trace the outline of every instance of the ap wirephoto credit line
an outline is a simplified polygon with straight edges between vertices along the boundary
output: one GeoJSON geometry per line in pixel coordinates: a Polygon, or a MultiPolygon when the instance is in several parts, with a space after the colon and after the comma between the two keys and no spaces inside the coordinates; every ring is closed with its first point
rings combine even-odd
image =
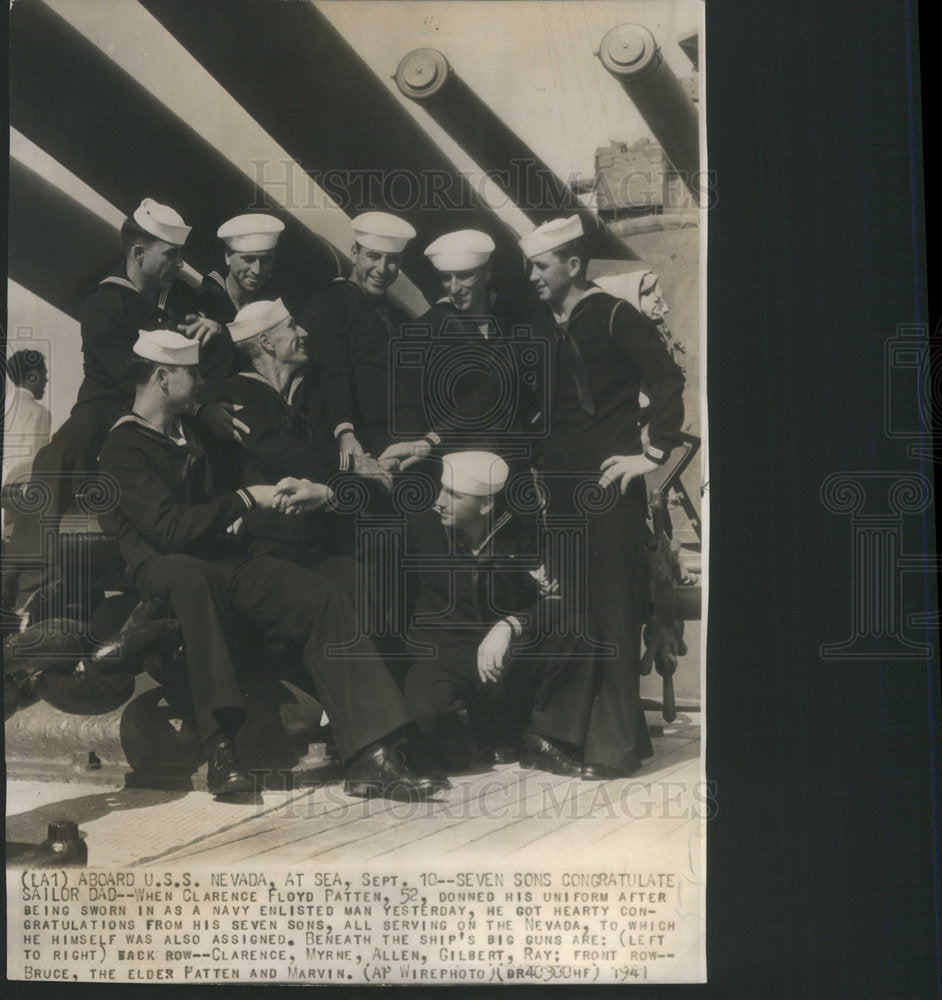
{"type": "Polygon", "coordinates": [[[706,981],[706,835],[718,801],[704,767],[708,501],[705,350],[705,223],[716,192],[706,159],[703,4],[689,0],[463,3],[20,0],[11,11],[10,235],[3,482],[3,603],[7,789],[7,977],[16,980],[97,983],[694,983],[706,981]]]}

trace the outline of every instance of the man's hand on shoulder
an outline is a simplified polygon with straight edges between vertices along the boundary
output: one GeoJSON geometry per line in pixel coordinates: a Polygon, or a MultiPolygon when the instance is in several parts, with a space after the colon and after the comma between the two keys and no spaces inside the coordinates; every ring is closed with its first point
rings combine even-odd
{"type": "Polygon", "coordinates": [[[177,327],[180,333],[191,339],[196,339],[201,346],[207,344],[221,334],[223,328],[219,323],[200,314],[190,312],[177,327]]]}

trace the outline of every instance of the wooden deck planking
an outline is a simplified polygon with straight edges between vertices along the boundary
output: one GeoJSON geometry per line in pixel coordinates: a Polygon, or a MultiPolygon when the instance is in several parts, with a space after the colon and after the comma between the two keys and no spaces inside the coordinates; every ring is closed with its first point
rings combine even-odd
{"type": "Polygon", "coordinates": [[[429,835],[423,831],[431,825],[433,832],[452,822],[451,814],[455,811],[470,808],[477,797],[477,785],[472,782],[460,781],[455,783],[449,798],[428,800],[423,803],[391,803],[390,808],[384,811],[368,829],[363,827],[338,829],[324,840],[325,851],[312,856],[329,860],[334,853],[342,857],[351,849],[369,848],[365,841],[380,837],[379,844],[389,844],[391,839],[397,843],[405,837],[409,840],[417,840],[429,835]],[[404,826],[408,826],[408,833],[398,837],[404,826]],[[397,833],[395,837],[390,836],[391,831],[397,833]]]}
{"type": "MultiPolygon", "coordinates": [[[[370,856],[370,860],[395,852],[400,857],[418,853],[437,857],[458,852],[476,853],[489,850],[512,853],[551,838],[556,842],[564,842],[566,827],[572,827],[573,841],[581,842],[585,821],[593,814],[583,806],[603,796],[610,803],[611,799],[605,786],[612,786],[615,782],[584,783],[538,771],[516,771],[518,776],[517,815],[506,816],[502,822],[494,817],[494,810],[503,804],[492,798],[490,814],[447,825],[413,841],[414,846],[404,849],[398,845],[385,843],[382,852],[370,856]],[[543,804],[548,795],[552,801],[544,808],[531,808],[543,804]],[[525,794],[518,794],[525,786],[528,790],[525,794]]],[[[651,787],[668,778],[681,782],[688,778],[686,772],[691,750],[696,751],[699,740],[685,736],[677,738],[678,744],[658,756],[658,771],[643,782],[636,782],[628,796],[638,798],[648,793],[651,787]]],[[[619,826],[632,823],[632,817],[620,818],[619,826]]],[[[689,777],[696,780],[695,769],[689,777]]],[[[603,809],[601,802],[595,809],[603,809]]]]}
{"type": "MultiPolygon", "coordinates": [[[[514,778],[502,786],[493,781],[488,784],[485,792],[474,797],[471,801],[475,808],[469,816],[460,818],[431,830],[421,838],[410,838],[410,842],[402,844],[381,843],[382,849],[369,854],[369,860],[380,860],[385,856],[395,853],[397,859],[420,861],[429,857],[439,858],[450,853],[472,848],[474,842],[495,829],[495,811],[521,809],[522,804],[543,794],[544,788],[567,783],[573,780],[540,772],[525,771],[509,764],[504,771],[514,778]],[[532,777],[537,774],[541,775],[537,781],[532,777]]],[[[512,819],[497,820],[502,828],[510,825],[512,819]]],[[[483,783],[480,778],[475,783],[479,789],[483,783]]]]}
{"type": "MultiPolygon", "coordinates": [[[[400,825],[402,821],[397,811],[423,809],[438,813],[449,803],[433,799],[420,804],[398,803],[390,800],[345,797],[337,785],[307,789],[306,795],[297,797],[293,803],[266,813],[262,826],[255,826],[256,817],[247,820],[235,841],[230,831],[223,832],[219,837],[204,839],[190,851],[185,845],[176,856],[191,858],[211,850],[220,852],[223,859],[234,862],[250,857],[265,856],[286,848],[298,848],[301,853],[292,852],[291,861],[318,857],[332,846],[343,846],[371,835],[376,823],[382,823],[381,831],[400,825]],[[304,853],[301,845],[313,837],[317,838],[317,851],[304,853]],[[340,802],[333,797],[337,794],[344,796],[340,802]],[[304,816],[297,816],[298,809],[304,809],[304,816]],[[234,851],[229,847],[237,842],[239,847],[234,851]],[[296,815],[285,815],[289,810],[296,815]]],[[[462,794],[473,797],[473,786],[461,784],[462,794]]]]}
{"type": "Polygon", "coordinates": [[[304,797],[274,809],[262,816],[247,819],[234,836],[231,831],[190,844],[180,846],[167,860],[199,860],[201,854],[212,854],[211,862],[240,863],[247,859],[288,849],[290,859],[295,859],[299,845],[308,840],[319,831],[313,823],[325,823],[323,828],[365,821],[372,812],[384,810],[390,804],[384,800],[370,800],[350,799],[342,804],[317,798],[318,789],[309,789],[304,797]],[[298,809],[303,809],[304,815],[297,815],[298,809]]]}
{"type": "MultiPolygon", "coordinates": [[[[698,739],[695,726],[685,726],[681,731],[657,738],[653,772],[638,778],[592,783],[506,765],[479,774],[454,776],[452,792],[417,804],[380,799],[343,799],[338,784],[309,788],[266,810],[159,856],[162,861],[215,864],[348,862],[352,859],[382,863],[386,858],[402,865],[467,854],[517,855],[531,851],[555,853],[600,844],[627,832],[645,813],[645,800],[656,800],[665,782],[676,782],[679,790],[699,780],[698,739]],[[627,793],[613,791],[625,780],[633,782],[627,793]],[[611,817],[613,809],[625,814],[611,817]]],[[[660,839],[688,821],[684,815],[671,820],[646,823],[645,840],[654,832],[660,839]]]]}
{"type": "MultiPolygon", "coordinates": [[[[251,837],[259,829],[269,830],[282,828],[282,815],[287,809],[297,808],[298,803],[310,797],[312,791],[307,788],[304,792],[293,795],[283,801],[267,805],[260,809],[256,806],[245,805],[246,813],[241,820],[220,828],[209,828],[206,832],[193,834],[189,839],[182,839],[162,853],[141,859],[140,863],[152,863],[158,860],[174,860],[181,857],[196,858],[201,854],[212,852],[227,845],[236,845],[251,837]]],[[[199,822],[202,817],[194,817],[194,826],[198,829],[206,824],[199,822]]],[[[219,802],[211,802],[210,808],[220,806],[219,802]]]]}
{"type": "MultiPolygon", "coordinates": [[[[550,855],[556,850],[565,848],[570,841],[583,847],[602,839],[602,835],[586,842],[585,835],[592,832],[596,823],[609,820],[616,824],[617,829],[625,830],[643,817],[629,814],[626,807],[626,815],[604,816],[603,812],[617,812],[622,806],[622,795],[612,795],[611,789],[623,785],[626,779],[615,779],[611,781],[574,784],[563,799],[556,798],[552,806],[537,816],[521,821],[502,832],[500,846],[508,853],[512,854],[531,848],[550,855]],[[551,817],[547,815],[551,811],[557,815],[551,817]]],[[[630,808],[632,800],[642,799],[649,794],[649,789],[667,778],[672,778],[681,774],[688,758],[683,757],[684,746],[674,748],[658,760],[668,766],[659,768],[657,774],[643,781],[628,779],[632,784],[623,802],[630,808]]]]}

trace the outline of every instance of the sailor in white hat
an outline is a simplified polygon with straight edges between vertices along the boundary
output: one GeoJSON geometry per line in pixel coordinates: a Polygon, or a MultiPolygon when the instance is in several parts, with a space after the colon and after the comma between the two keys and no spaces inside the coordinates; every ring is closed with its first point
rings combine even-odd
{"type": "Polygon", "coordinates": [[[415,229],[406,221],[388,213],[375,211],[361,214],[352,220],[355,239],[351,253],[353,266],[352,279],[367,296],[384,298],[388,289],[396,279],[400,270],[402,254],[408,244],[416,235],[415,229]]]}
{"type": "Polygon", "coordinates": [[[615,657],[601,657],[596,665],[602,681],[586,734],[584,779],[595,780],[628,775],[653,753],[639,696],[639,655],[642,612],[632,571],[642,563],[646,501],[643,477],[667,460],[682,427],[684,378],[670,355],[655,325],[624,300],[614,297],[587,280],[589,252],[578,215],[545,223],[520,241],[536,293],[549,307],[559,335],[548,433],[542,447],[543,468],[552,483],[547,514],[559,516],[577,513],[585,520],[587,563],[584,579],[588,633],[617,650],[615,657]],[[612,502],[589,511],[581,498],[581,485],[592,475],[609,494],[612,502]],[[642,384],[650,401],[647,437],[641,436],[639,394],[642,384]]]}
{"type": "Polygon", "coordinates": [[[485,233],[475,230],[461,230],[445,234],[437,239],[426,248],[425,255],[435,267],[447,297],[447,302],[458,314],[468,314],[484,317],[490,312],[491,299],[488,286],[491,278],[490,258],[495,248],[494,241],[485,233]]]}
{"type": "Polygon", "coordinates": [[[132,349],[134,355],[159,365],[195,367],[199,365],[199,344],[175,331],[159,329],[157,330],[141,330],[132,349]]]}
{"type": "Polygon", "coordinates": [[[150,198],[144,198],[132,216],[134,223],[143,231],[169,244],[180,247],[184,245],[191,229],[172,207],[161,204],[150,198]]]}
{"type": "Polygon", "coordinates": [[[350,794],[425,797],[447,786],[408,769],[392,751],[408,721],[399,691],[375,650],[366,642],[352,660],[327,656],[323,651],[346,641],[357,630],[355,605],[335,580],[273,557],[248,555],[231,529],[254,512],[275,510],[278,499],[274,485],[253,484],[224,494],[213,489],[213,471],[197,427],[186,412],[199,385],[198,344],[170,330],[142,331],[134,346],[131,367],[136,389],[132,412],[116,422],[101,451],[101,470],[117,483],[116,503],[103,519],[118,537],[122,555],[143,598],[167,601],[180,624],[184,654],[183,664],[197,729],[207,761],[207,787],[214,796],[227,798],[253,793],[256,785],[237,760],[235,737],[248,709],[230,656],[227,623],[237,620],[274,636],[292,636],[303,643],[302,663],[330,711],[334,736],[346,770],[346,788],[350,794]]]}
{"type": "Polygon", "coordinates": [[[180,443],[185,441],[180,415],[190,412],[204,383],[200,370],[199,343],[175,331],[166,329],[148,330],[141,329],[139,333],[127,364],[129,376],[135,387],[135,395],[129,413],[119,418],[111,430],[128,422],[135,422],[180,443]]]}
{"type": "MultiPolygon", "coordinates": [[[[446,454],[442,460],[442,488],[433,511],[409,518],[406,543],[414,566],[418,567],[414,600],[409,609],[414,618],[430,625],[415,624],[408,630],[411,641],[434,645],[435,656],[417,660],[407,673],[404,686],[407,704],[438,763],[447,769],[467,766],[470,750],[454,715],[454,705],[460,698],[467,706],[477,745],[493,763],[509,763],[523,750],[528,765],[576,777],[582,765],[551,740],[570,740],[575,735],[562,725],[570,709],[568,699],[580,685],[578,677],[561,684],[569,658],[534,652],[541,641],[539,624],[551,605],[559,622],[560,590],[541,563],[540,538],[535,518],[511,514],[503,498],[509,466],[495,453],[478,451],[446,454]],[[529,662],[513,658],[511,642],[525,634],[529,662]],[[545,682],[537,681],[537,663],[546,668],[545,682]],[[525,738],[521,730],[530,715],[530,728],[525,738]],[[448,573],[435,569],[447,560],[448,573]]],[[[587,675],[581,687],[593,683],[587,675]]]]}
{"type": "Polygon", "coordinates": [[[590,289],[586,274],[589,259],[581,220],[577,214],[568,218],[552,220],[543,224],[518,242],[527,260],[529,277],[540,299],[550,305],[557,319],[565,319],[572,307],[590,289]]]}
{"type": "Polygon", "coordinates": [[[223,223],[216,232],[225,247],[225,275],[215,270],[206,275],[201,290],[201,297],[205,302],[204,311],[223,324],[230,322],[242,307],[263,297],[270,286],[276,262],[276,248],[286,225],[279,219],[265,213],[250,213],[237,216],[223,223]]]}
{"type": "MultiPolygon", "coordinates": [[[[390,340],[398,336],[401,326],[413,317],[389,300],[386,293],[399,274],[403,252],[417,233],[407,221],[385,212],[373,211],[360,214],[351,221],[355,239],[351,248],[352,270],[350,278],[338,278],[311,299],[298,319],[316,338],[318,360],[321,366],[321,385],[328,428],[344,452],[379,455],[392,440],[391,406],[399,407],[403,401],[390,392],[390,380],[396,376],[389,366],[390,340]]],[[[421,412],[421,400],[414,401],[417,412],[421,412]]]]}
{"type": "MultiPolygon", "coordinates": [[[[138,207],[122,227],[121,238],[127,254],[127,278],[146,298],[156,296],[159,308],[163,309],[175,278],[186,272],[192,277],[196,274],[184,262],[181,251],[192,229],[172,207],[161,204],[150,198],[144,198],[138,207]]],[[[209,343],[221,333],[221,325],[205,314],[190,302],[190,308],[175,326],[178,331],[202,343],[209,343]]]]}
{"type": "Polygon", "coordinates": [[[462,532],[472,549],[478,548],[488,531],[489,517],[494,508],[494,498],[503,488],[508,475],[508,466],[502,458],[490,452],[471,451],[449,454],[442,457],[442,487],[434,507],[444,526],[462,532]]]}
{"type": "Polygon", "coordinates": [[[248,304],[240,310],[228,327],[233,343],[251,358],[261,354],[269,354],[277,368],[271,371],[277,391],[283,391],[294,371],[307,360],[306,344],[308,336],[307,331],[298,326],[280,298],[274,301],[262,300],[248,304]]]}
{"type": "Polygon", "coordinates": [[[208,382],[203,398],[212,400],[229,372],[224,368],[229,355],[219,350],[221,326],[200,315],[192,290],[179,277],[184,267],[182,249],[191,230],[174,208],[145,197],[122,225],[120,236],[124,252],[123,260],[95,288],[79,310],[84,376],[71,416],[36,457],[33,470],[56,484],[55,513],[65,513],[78,482],[96,469],[98,452],[110,426],[130,402],[131,390],[127,363],[139,330],[159,328],[178,331],[204,348],[204,374],[208,382]]]}
{"type": "MultiPolygon", "coordinates": [[[[233,342],[245,365],[231,376],[226,387],[226,398],[234,404],[248,432],[242,438],[252,476],[272,482],[290,481],[294,503],[291,513],[320,509],[333,495],[327,484],[337,472],[352,472],[390,485],[391,477],[374,458],[364,455],[351,455],[312,439],[310,429],[312,422],[307,407],[312,395],[307,384],[308,332],[298,325],[280,298],[274,301],[259,300],[242,308],[228,327],[233,342]]],[[[278,554],[311,565],[324,557],[323,537],[310,525],[286,535],[283,526],[277,526],[271,539],[272,519],[256,518],[249,526],[253,536],[279,546],[278,554]],[[296,551],[279,551],[290,543],[296,551]]],[[[336,537],[348,526],[346,522],[331,525],[336,537]]]]}
{"type": "Polygon", "coordinates": [[[158,297],[159,293],[168,289],[183,267],[182,249],[191,229],[174,209],[146,197],[122,226],[121,237],[126,254],[126,280],[146,297],[158,297]]]}
{"type": "Polygon", "coordinates": [[[233,253],[252,253],[273,251],[285,227],[283,222],[274,216],[262,213],[249,213],[237,216],[222,224],[217,231],[217,236],[225,243],[228,250],[233,253]]]}
{"type": "Polygon", "coordinates": [[[515,436],[518,456],[521,435],[526,434],[539,410],[538,386],[527,381],[519,358],[524,350],[533,351],[532,343],[514,342],[511,332],[528,318],[490,291],[495,243],[487,233],[466,229],[443,234],[426,248],[425,255],[438,273],[445,295],[415,323],[426,326],[435,345],[428,358],[434,361],[434,371],[447,380],[447,392],[433,385],[435,408],[428,407],[424,437],[409,441],[395,441],[379,457],[388,469],[403,471],[426,458],[432,451],[471,445],[500,451],[515,436]]]}

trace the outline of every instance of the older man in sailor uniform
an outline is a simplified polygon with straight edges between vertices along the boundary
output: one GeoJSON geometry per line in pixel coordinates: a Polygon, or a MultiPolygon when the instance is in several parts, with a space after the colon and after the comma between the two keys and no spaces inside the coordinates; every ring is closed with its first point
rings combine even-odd
{"type": "Polygon", "coordinates": [[[421,424],[421,399],[404,400],[401,393],[391,391],[391,378],[396,377],[389,367],[389,342],[399,335],[401,325],[411,318],[388,298],[388,290],[399,275],[403,251],[416,233],[410,224],[386,212],[367,212],[352,220],[355,240],[351,251],[352,272],[349,278],[338,278],[311,299],[300,317],[301,325],[315,337],[315,351],[328,431],[346,453],[367,453],[377,458],[392,441],[390,408],[393,402],[400,408],[395,420],[409,426],[421,424]]]}
{"type": "MultiPolygon", "coordinates": [[[[246,474],[272,484],[290,476],[318,483],[325,504],[332,493],[327,485],[340,473],[355,473],[388,486],[389,477],[375,459],[365,455],[341,451],[337,445],[325,445],[318,438],[310,410],[310,390],[305,371],[308,358],[308,332],[297,324],[281,300],[252,302],[241,309],[228,328],[242,368],[230,377],[224,394],[238,408],[239,418],[246,428],[242,443],[247,459],[246,474]]],[[[263,551],[304,564],[311,564],[331,554],[352,553],[352,524],[338,512],[294,520],[264,511],[252,512],[246,522],[256,541],[255,551],[263,551]]]]}
{"type": "MultiPolygon", "coordinates": [[[[587,547],[583,578],[585,590],[585,630],[589,640],[610,645],[610,652],[596,655],[597,688],[588,710],[583,776],[587,781],[628,775],[653,753],[639,696],[639,668],[642,586],[642,546],[645,538],[646,494],[643,476],[668,459],[683,420],[683,375],[672,359],[656,326],[625,301],[606,293],[586,279],[588,253],[579,216],[547,222],[520,241],[531,280],[556,330],[548,436],[543,444],[541,472],[548,492],[547,518],[577,517],[586,530],[587,547]],[[642,385],[649,400],[647,440],[641,444],[639,391],[642,385]]],[[[561,581],[561,586],[579,585],[581,580],[561,581]]]]}
{"type": "MultiPolygon", "coordinates": [[[[407,705],[426,739],[425,749],[442,768],[459,769],[471,761],[472,750],[456,713],[462,700],[471,718],[476,744],[494,764],[519,759],[522,767],[579,777],[591,706],[596,690],[595,673],[569,609],[574,595],[563,592],[544,566],[542,536],[535,518],[510,511],[501,497],[509,470],[505,461],[491,452],[460,452],[442,457],[441,489],[433,510],[410,516],[406,523],[406,566],[393,559],[374,589],[403,595],[409,619],[399,624],[414,655],[404,681],[407,705]]],[[[317,484],[287,478],[277,485],[289,514],[315,508],[323,502],[317,484]]]]}
{"type": "Polygon", "coordinates": [[[280,500],[273,486],[251,485],[217,496],[197,427],[188,412],[200,386],[197,343],[171,331],[141,331],[130,368],[136,387],[133,410],[115,424],[101,452],[101,468],[120,486],[115,508],[104,521],[115,534],[132,576],[146,598],[167,600],[181,624],[187,675],[197,725],[209,761],[208,788],[216,796],[240,795],[253,787],[235,755],[235,734],[246,713],[227,644],[231,622],[238,619],[256,625],[275,641],[303,643],[303,663],[331,720],[349,794],[412,797],[431,794],[443,785],[409,771],[395,747],[408,720],[399,692],[375,650],[367,640],[356,641],[356,616],[350,599],[328,577],[270,557],[246,557],[234,527],[251,509],[275,509],[280,500]],[[351,643],[344,658],[329,655],[329,647],[351,643]]]}

